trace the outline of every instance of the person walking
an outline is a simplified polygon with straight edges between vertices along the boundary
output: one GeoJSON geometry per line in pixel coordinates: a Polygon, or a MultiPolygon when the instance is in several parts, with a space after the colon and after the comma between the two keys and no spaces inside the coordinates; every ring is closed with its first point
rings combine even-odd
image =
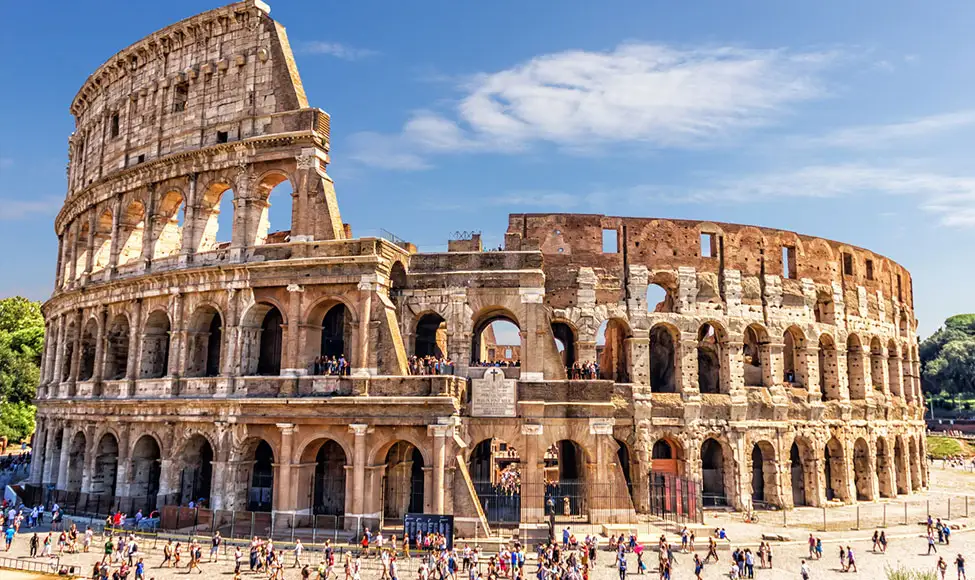
{"type": "Polygon", "coordinates": [[[847,571],[859,572],[858,571],[856,564],[854,552],[852,548],[848,544],[847,549],[847,571]]]}
{"type": "Polygon", "coordinates": [[[619,576],[620,580],[625,580],[627,567],[625,556],[618,558],[618,568],[619,576]]]}
{"type": "Polygon", "coordinates": [[[30,558],[35,558],[37,555],[38,548],[40,541],[36,531],[32,536],[29,543],[30,551],[30,558]]]}
{"type": "Polygon", "coordinates": [[[219,548],[222,542],[222,538],[219,530],[214,533],[211,539],[211,544],[209,556],[209,562],[215,562],[218,558],[218,554],[219,548]]]}
{"type": "Polygon", "coordinates": [[[927,555],[929,555],[933,552],[937,553],[937,547],[936,549],[934,534],[929,531],[927,536],[928,548],[927,555]]]}
{"type": "Polygon", "coordinates": [[[715,562],[718,562],[719,560],[716,547],[716,543],[713,537],[709,537],[709,541],[708,552],[705,558],[704,563],[708,563],[713,556],[715,562]]]}
{"type": "Polygon", "coordinates": [[[957,570],[958,580],[968,580],[965,572],[965,560],[963,556],[959,553],[956,558],[955,563],[957,570]]]}
{"type": "Polygon", "coordinates": [[[808,556],[810,560],[814,559],[816,555],[816,539],[811,532],[808,539],[808,552],[809,556],[808,556]]]}
{"type": "Polygon", "coordinates": [[[810,570],[805,560],[802,560],[800,567],[800,577],[804,580],[810,580],[810,570]]]}
{"type": "Polygon", "coordinates": [[[881,548],[881,552],[885,554],[887,549],[887,538],[885,534],[885,531],[881,531],[879,539],[880,546],[881,548]]]}
{"type": "Polygon", "coordinates": [[[694,568],[695,580],[702,580],[701,574],[702,574],[704,568],[704,564],[700,558],[698,554],[694,554],[694,568]]]}
{"type": "Polygon", "coordinates": [[[939,560],[936,564],[936,569],[938,573],[940,573],[941,580],[945,580],[945,576],[947,568],[947,563],[944,558],[939,556],[939,560]]]}

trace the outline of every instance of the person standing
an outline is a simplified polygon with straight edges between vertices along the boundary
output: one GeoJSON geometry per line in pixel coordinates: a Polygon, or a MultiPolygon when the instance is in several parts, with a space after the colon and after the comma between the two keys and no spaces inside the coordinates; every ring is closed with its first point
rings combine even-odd
{"type": "Polygon", "coordinates": [[[939,556],[939,560],[936,564],[936,571],[940,574],[941,580],[945,580],[945,576],[947,568],[947,563],[944,558],[939,556]]]}
{"type": "Polygon", "coordinates": [[[30,540],[30,558],[36,558],[39,544],[39,538],[36,532],[32,536],[30,540]]]}
{"type": "Polygon", "coordinates": [[[293,567],[297,567],[303,564],[301,559],[304,549],[303,545],[300,538],[298,538],[294,547],[294,553],[295,559],[293,567]]]}
{"type": "Polygon", "coordinates": [[[800,577],[804,580],[809,580],[810,576],[810,570],[805,560],[802,559],[800,567],[800,577]]]}
{"type": "Polygon", "coordinates": [[[627,566],[625,556],[621,556],[618,560],[618,568],[619,576],[620,580],[625,580],[626,576],[627,566]]]}
{"type": "Polygon", "coordinates": [[[236,546],[234,555],[235,567],[234,572],[235,576],[239,574],[242,563],[243,554],[240,546],[236,546]]]}
{"type": "Polygon", "coordinates": [[[219,530],[211,537],[211,545],[210,549],[209,560],[211,563],[216,561],[218,557],[219,548],[222,542],[222,538],[219,530]]]}
{"type": "Polygon", "coordinates": [[[935,541],[933,533],[929,531],[927,536],[928,548],[927,555],[930,555],[933,551],[937,554],[937,549],[935,545],[935,541]]]}
{"type": "Polygon", "coordinates": [[[963,556],[959,553],[955,561],[956,569],[957,567],[958,580],[968,580],[965,572],[965,560],[963,556]]]}

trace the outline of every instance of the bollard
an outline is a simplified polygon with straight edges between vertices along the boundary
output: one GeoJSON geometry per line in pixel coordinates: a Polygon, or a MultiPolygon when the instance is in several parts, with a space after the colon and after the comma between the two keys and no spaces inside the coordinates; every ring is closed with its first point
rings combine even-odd
{"type": "Polygon", "coordinates": [[[858,503],[856,506],[856,528],[854,529],[859,530],[860,528],[860,506],[858,503]]]}
{"type": "Polygon", "coordinates": [[[906,500],[904,503],[904,525],[908,525],[908,508],[906,500]]]}
{"type": "Polygon", "coordinates": [[[291,542],[294,543],[295,539],[295,526],[296,524],[295,519],[295,515],[296,514],[292,513],[291,520],[291,542]]]}

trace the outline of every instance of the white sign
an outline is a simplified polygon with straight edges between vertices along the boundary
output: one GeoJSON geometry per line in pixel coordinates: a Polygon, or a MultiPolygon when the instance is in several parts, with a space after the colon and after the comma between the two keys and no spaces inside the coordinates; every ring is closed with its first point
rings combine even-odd
{"type": "Polygon", "coordinates": [[[471,411],[473,417],[516,417],[516,395],[517,381],[513,379],[506,379],[504,373],[500,368],[493,367],[486,370],[482,379],[472,379],[472,388],[471,411]]]}

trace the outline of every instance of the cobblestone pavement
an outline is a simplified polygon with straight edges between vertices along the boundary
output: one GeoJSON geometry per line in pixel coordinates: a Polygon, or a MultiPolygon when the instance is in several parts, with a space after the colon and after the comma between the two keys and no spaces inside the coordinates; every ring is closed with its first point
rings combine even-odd
{"type": "MultiPolygon", "coordinates": [[[[812,532],[823,540],[824,554],[823,560],[809,562],[813,579],[848,578],[855,576],[872,579],[885,578],[885,568],[904,566],[914,569],[934,570],[939,554],[949,562],[948,578],[956,578],[953,562],[959,552],[975,565],[975,535],[967,527],[970,521],[964,517],[951,521],[963,527],[952,535],[951,546],[937,545],[938,555],[925,555],[927,550],[923,527],[917,523],[887,526],[889,546],[887,554],[871,553],[871,529],[821,532],[812,532]],[[841,572],[838,556],[839,545],[852,546],[857,556],[858,574],[841,572]]],[[[774,565],[773,569],[756,569],[754,577],[775,580],[799,577],[800,561],[808,556],[807,540],[809,531],[798,527],[785,528],[771,523],[742,523],[740,514],[708,513],[705,527],[725,527],[733,541],[719,552],[721,560],[706,567],[703,575],[705,579],[727,578],[731,548],[737,546],[756,548],[762,533],[782,533],[790,536],[790,541],[773,543],[774,565]]],[[[975,474],[952,468],[945,469],[938,466],[931,469],[934,494],[958,490],[962,493],[975,490],[975,474]]],[[[147,578],[167,580],[186,576],[185,557],[182,570],[159,569],[163,542],[140,541],[140,549],[147,565],[147,578]]],[[[233,549],[229,547],[216,563],[203,563],[203,574],[192,573],[204,578],[232,578],[233,564],[233,549]]],[[[61,559],[62,564],[80,566],[83,574],[89,577],[93,563],[101,557],[101,543],[98,536],[90,554],[67,554],[61,559]]],[[[619,578],[611,553],[600,550],[592,576],[596,580],[614,580],[619,578]]],[[[674,579],[693,578],[692,554],[678,554],[676,558],[674,579]]],[[[10,552],[2,555],[8,557],[27,558],[30,531],[18,535],[10,552]]],[[[407,562],[400,558],[400,580],[415,580],[419,561],[415,558],[407,562]]],[[[376,559],[367,559],[364,563],[363,580],[378,579],[380,575],[376,559]]],[[[656,552],[646,552],[645,558],[650,571],[645,576],[656,579],[656,552]]],[[[304,559],[307,563],[317,562],[321,553],[307,548],[304,559]]],[[[628,557],[630,576],[636,576],[636,558],[631,553],[628,557]]],[[[265,578],[264,574],[246,572],[246,550],[244,579],[256,580],[265,578]]],[[[299,568],[287,568],[285,578],[300,578],[299,568]]],[[[534,578],[535,565],[531,561],[526,578],[534,578]]],[[[655,544],[655,537],[642,538],[648,546],[655,544]]],[[[707,543],[698,539],[698,551],[703,557],[705,550],[699,548],[707,543]]],[[[208,552],[207,538],[203,536],[205,560],[208,552]]],[[[294,555],[287,553],[286,564],[291,565],[294,555]]],[[[670,541],[677,541],[675,534],[669,534],[670,541]]],[[[649,533],[656,535],[660,531],[651,529],[649,533]]],[[[975,520],[975,501],[972,516],[975,520]]]]}

